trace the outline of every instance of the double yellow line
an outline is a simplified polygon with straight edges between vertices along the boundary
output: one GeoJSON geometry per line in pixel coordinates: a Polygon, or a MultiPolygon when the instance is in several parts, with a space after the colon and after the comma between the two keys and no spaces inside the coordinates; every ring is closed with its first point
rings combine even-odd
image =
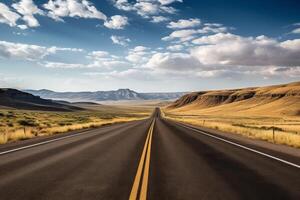
{"type": "Polygon", "coordinates": [[[155,120],[153,120],[150,127],[147,135],[146,142],[145,142],[141,158],[139,162],[139,163],[136,175],[134,181],[133,185],[129,198],[129,200],[135,200],[137,199],[142,200],[146,200],[147,196],[148,181],[150,164],[151,148],[152,139],[154,124],[155,124],[155,120]],[[140,181],[143,173],[143,177],[142,182],[140,181]],[[139,191],[140,185],[141,185],[140,193],[139,191]],[[139,198],[138,196],[139,193],[139,198]]]}

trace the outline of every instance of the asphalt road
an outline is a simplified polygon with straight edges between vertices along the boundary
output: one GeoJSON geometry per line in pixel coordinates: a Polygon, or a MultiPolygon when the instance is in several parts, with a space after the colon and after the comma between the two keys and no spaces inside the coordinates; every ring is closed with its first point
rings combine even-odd
{"type": "Polygon", "coordinates": [[[32,140],[14,144],[0,146],[0,200],[13,199],[31,200],[56,199],[82,199],[86,200],[117,199],[169,199],[173,200],[180,199],[223,199],[296,199],[300,200],[300,157],[287,157],[279,152],[272,152],[260,148],[250,147],[240,142],[217,136],[212,133],[204,133],[200,131],[169,120],[162,119],[157,109],[150,119],[108,126],[82,132],[32,140]]]}

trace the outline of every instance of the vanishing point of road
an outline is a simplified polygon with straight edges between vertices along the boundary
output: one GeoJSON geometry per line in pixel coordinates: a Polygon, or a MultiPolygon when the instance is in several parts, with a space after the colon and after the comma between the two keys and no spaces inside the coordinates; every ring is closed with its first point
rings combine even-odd
{"type": "Polygon", "coordinates": [[[58,199],[73,200],[81,199],[85,200],[136,199],[170,200],[185,199],[193,200],[202,199],[259,199],[270,200],[300,199],[300,158],[286,155],[237,141],[176,122],[162,118],[157,108],[149,119],[101,127],[96,129],[88,130],[42,138],[37,138],[13,144],[4,145],[0,146],[0,200],[7,200],[54,200],[58,199]]]}

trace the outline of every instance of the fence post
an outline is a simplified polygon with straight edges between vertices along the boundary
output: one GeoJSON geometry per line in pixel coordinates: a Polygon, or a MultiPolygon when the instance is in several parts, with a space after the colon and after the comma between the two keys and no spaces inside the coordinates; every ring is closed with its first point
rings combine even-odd
{"type": "Polygon", "coordinates": [[[26,132],[25,125],[23,131],[24,129],[24,136],[26,139],[26,132]]]}
{"type": "Polygon", "coordinates": [[[205,124],[205,120],[203,120],[203,127],[205,124]]]}
{"type": "Polygon", "coordinates": [[[275,128],[273,126],[273,143],[275,143],[275,128]]]}

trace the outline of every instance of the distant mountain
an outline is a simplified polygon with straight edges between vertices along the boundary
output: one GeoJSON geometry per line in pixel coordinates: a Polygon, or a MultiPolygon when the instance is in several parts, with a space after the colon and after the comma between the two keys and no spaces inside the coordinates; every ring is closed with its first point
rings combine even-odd
{"type": "Polygon", "coordinates": [[[17,109],[34,110],[58,111],[65,111],[82,110],[82,108],[66,104],[56,102],[51,100],[43,99],[37,96],[21,91],[15,89],[5,88],[0,89],[0,106],[3,107],[13,108],[17,109]]]}
{"type": "Polygon", "coordinates": [[[24,91],[34,95],[39,96],[42,98],[60,100],[65,100],[73,102],[80,101],[108,101],[131,100],[165,100],[176,99],[180,97],[186,93],[181,92],[173,93],[139,93],[129,89],[121,89],[109,91],[84,92],[57,92],[49,90],[41,89],[43,90],[26,90],[24,91]]]}

